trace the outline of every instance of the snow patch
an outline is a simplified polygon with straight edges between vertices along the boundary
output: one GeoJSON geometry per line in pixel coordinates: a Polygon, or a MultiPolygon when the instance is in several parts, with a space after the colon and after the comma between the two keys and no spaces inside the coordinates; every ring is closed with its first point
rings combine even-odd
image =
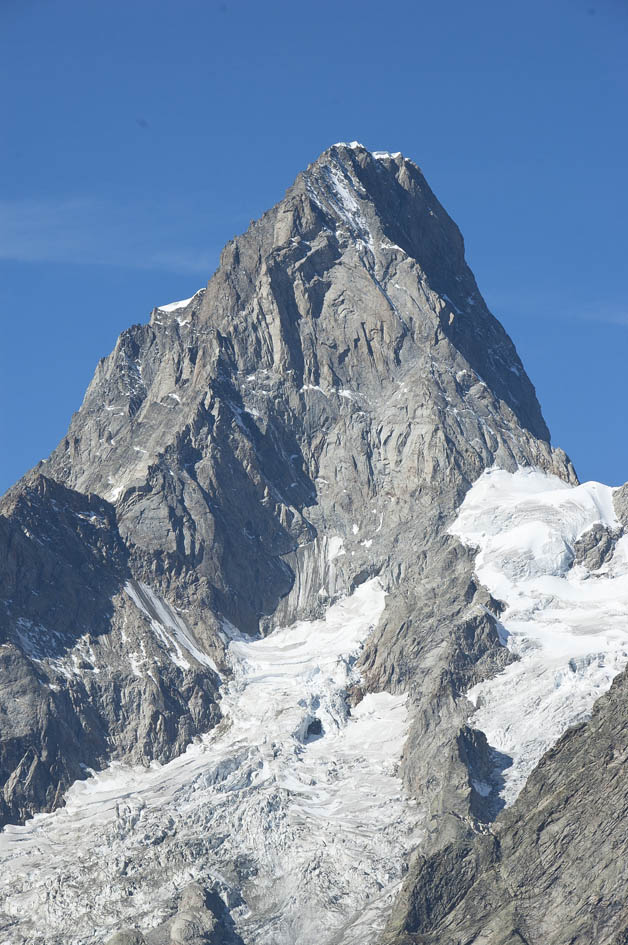
{"type": "Polygon", "coordinates": [[[131,581],[125,584],[124,590],[140,611],[147,617],[154,632],[164,645],[173,663],[183,670],[190,670],[190,664],[182,652],[182,648],[199,663],[218,673],[215,662],[197,646],[182,618],[178,616],[172,607],[164,601],[144,583],[131,581]]]}
{"type": "Polygon", "coordinates": [[[342,537],[338,536],[333,536],[328,538],[327,543],[327,555],[329,563],[341,555],[345,554],[344,541],[342,537]]]}
{"type": "Polygon", "coordinates": [[[199,294],[205,291],[205,289],[201,288],[189,298],[183,300],[177,301],[163,305],[157,307],[158,311],[165,313],[171,313],[187,307],[199,294]]]}
{"type": "Polygon", "coordinates": [[[333,168],[328,174],[328,180],[335,198],[333,202],[337,212],[348,228],[359,236],[373,251],[374,247],[373,238],[359,202],[354,195],[352,181],[333,168]]]}
{"type": "Polygon", "coordinates": [[[374,253],[374,242],[358,196],[366,197],[359,183],[349,172],[337,156],[332,156],[331,161],[317,168],[317,172],[306,176],[306,185],[309,196],[319,207],[327,212],[332,211],[346,228],[356,236],[359,246],[367,247],[374,253]]]}

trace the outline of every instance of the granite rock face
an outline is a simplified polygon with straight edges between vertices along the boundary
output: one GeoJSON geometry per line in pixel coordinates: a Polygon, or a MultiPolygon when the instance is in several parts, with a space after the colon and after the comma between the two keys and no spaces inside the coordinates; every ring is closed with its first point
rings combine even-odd
{"type": "MultiPolygon", "coordinates": [[[[4,603],[0,609],[0,778],[3,785],[2,822],[20,823],[33,812],[57,808],[69,783],[115,760],[143,763],[168,761],[220,721],[219,694],[231,674],[224,648],[236,632],[252,637],[299,620],[321,618],[331,603],[377,575],[387,593],[384,611],[360,658],[362,678],[355,702],[366,692],[407,693],[411,722],[401,767],[406,791],[425,807],[424,867],[407,886],[392,920],[399,935],[430,935],[462,888],[471,889],[481,863],[496,861],[493,837],[474,836],[499,808],[499,798],[477,793],[489,762],[487,740],[468,726],[467,688],[501,671],[512,657],[499,640],[500,604],[474,578],[474,555],[447,532],[464,495],[486,468],[534,467],[574,484],[576,475],[563,451],[552,448],[535,392],[510,339],[488,310],[465,260],[462,236],[412,161],[353,145],[334,145],[299,176],[282,201],[224,249],[218,271],[192,299],[153,310],[149,323],[130,327],[99,366],[66,436],[51,456],[5,495],[0,512],[0,562],[4,603]]],[[[168,927],[172,942],[214,941],[221,918],[189,899],[168,927]]],[[[607,560],[616,535],[589,535],[578,552],[592,569],[607,560]]]]}

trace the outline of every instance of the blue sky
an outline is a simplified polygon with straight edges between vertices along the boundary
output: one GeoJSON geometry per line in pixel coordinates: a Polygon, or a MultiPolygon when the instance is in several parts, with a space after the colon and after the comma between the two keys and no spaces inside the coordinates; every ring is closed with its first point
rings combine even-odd
{"type": "Polygon", "coordinates": [[[110,351],[123,328],[146,319],[153,306],[191,295],[212,274],[222,245],[280,197],[300,170],[335,140],[359,140],[372,149],[400,150],[418,162],[436,193],[464,232],[468,256],[483,295],[514,339],[538,393],[555,442],[570,452],[580,476],[617,484],[628,479],[625,380],[628,357],[628,303],[625,292],[628,124],[628,3],[624,0],[528,0],[518,3],[447,0],[272,2],[233,0],[107,0],[0,0],[0,128],[0,295],[2,330],[0,357],[0,492],[52,449],[63,435],[100,358],[110,351]]]}

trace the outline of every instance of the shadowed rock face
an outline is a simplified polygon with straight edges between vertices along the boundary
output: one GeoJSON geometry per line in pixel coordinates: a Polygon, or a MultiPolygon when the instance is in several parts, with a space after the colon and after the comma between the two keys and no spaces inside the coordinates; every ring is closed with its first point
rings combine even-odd
{"type": "Polygon", "coordinates": [[[247,634],[322,614],[330,602],[377,573],[388,593],[385,611],[361,658],[365,689],[409,693],[413,721],[402,765],[406,786],[427,808],[425,854],[459,842],[467,818],[482,806],[468,779],[487,762],[481,737],[464,728],[469,706],[461,696],[469,686],[499,671],[511,657],[500,643],[495,619],[500,607],[473,579],[473,555],[446,532],[467,489],[487,467],[532,465],[575,483],[575,473],[564,453],[553,448],[531,383],[508,336],[487,309],[464,258],[463,238],[411,160],[336,144],[299,176],[282,201],[225,248],[213,279],[186,304],[154,309],[149,323],[124,331],[111,355],[100,362],[81,407],[53,455],[6,494],[0,520],[2,583],[0,692],[8,694],[0,720],[0,771],[4,795],[0,816],[11,823],[62,803],[63,790],[88,767],[100,767],[112,759],[167,760],[216,723],[219,674],[228,675],[222,629],[230,625],[247,634]]]}
{"type": "Polygon", "coordinates": [[[192,666],[184,673],[156,644],[154,635],[123,589],[131,578],[127,549],[119,534],[114,507],[94,494],[83,495],[43,475],[32,473],[6,494],[0,506],[0,578],[3,596],[0,623],[0,765],[4,776],[0,813],[3,822],[19,822],[38,809],[52,809],[62,802],[62,791],[90,768],[99,767],[108,755],[145,763],[156,757],[166,760],[178,754],[200,727],[209,727],[217,717],[215,702],[215,675],[192,666]],[[147,667],[154,659],[160,671],[145,676],[138,669],[147,667]]]}

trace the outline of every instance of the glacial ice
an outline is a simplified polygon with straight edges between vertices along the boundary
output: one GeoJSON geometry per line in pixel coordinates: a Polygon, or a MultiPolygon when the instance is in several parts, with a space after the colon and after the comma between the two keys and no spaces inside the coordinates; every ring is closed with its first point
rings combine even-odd
{"type": "Polygon", "coordinates": [[[614,677],[628,664],[628,536],[618,539],[612,559],[594,572],[574,563],[573,543],[597,522],[615,530],[617,524],[610,487],[592,481],[575,487],[541,471],[521,469],[514,473],[496,469],[484,472],[468,493],[451,530],[464,544],[478,549],[475,566],[479,580],[507,607],[501,616],[505,643],[518,659],[497,676],[473,687],[467,694],[476,709],[469,723],[484,732],[491,747],[511,758],[513,764],[503,770],[505,803],[512,804],[544,752],[572,725],[588,718],[595,701],[609,688],[614,677]]]}
{"type": "MultiPolygon", "coordinates": [[[[329,608],[323,620],[297,623],[254,641],[232,633],[228,651],[234,673],[222,696],[223,722],[172,762],[140,769],[116,764],[69,789],[64,809],[37,815],[23,827],[8,826],[0,836],[0,940],[7,945],[83,945],[102,942],[125,923],[149,929],[168,919],[179,891],[192,881],[218,886],[245,941],[261,945],[363,945],[376,940],[400,884],[404,858],[420,839],[421,807],[404,797],[397,770],[409,722],[404,696],[370,692],[351,710],[345,692],[360,679],[354,663],[367,637],[382,613],[386,593],[374,578],[329,608]]],[[[173,636],[172,614],[158,615],[173,636]]],[[[133,590],[139,606],[146,607],[146,597],[133,590]]],[[[189,651],[191,640],[177,639],[189,651]]]]}

